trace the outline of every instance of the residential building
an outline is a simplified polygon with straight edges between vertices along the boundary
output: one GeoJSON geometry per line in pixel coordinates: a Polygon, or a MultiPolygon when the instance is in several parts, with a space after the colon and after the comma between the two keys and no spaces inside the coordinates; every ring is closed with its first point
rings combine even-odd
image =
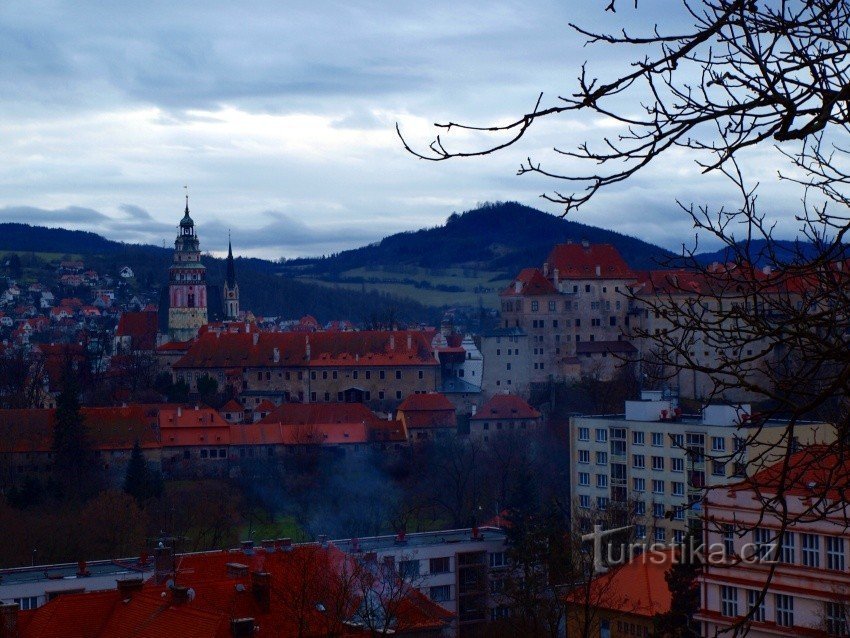
{"type": "Polygon", "coordinates": [[[206,333],[190,344],[185,355],[172,365],[173,379],[186,381],[192,392],[197,392],[197,380],[207,375],[216,380],[221,388],[230,385],[246,407],[257,405],[266,398],[276,403],[287,402],[321,403],[340,402],[362,402],[377,410],[387,411],[395,407],[409,394],[435,391],[439,384],[439,364],[432,351],[428,333],[415,330],[391,331],[325,332],[303,333],[294,332],[206,333]]]}
{"type": "Polygon", "coordinates": [[[848,576],[850,541],[847,531],[850,466],[845,454],[831,449],[815,446],[798,451],[788,461],[763,469],[744,481],[709,490],[704,503],[704,531],[710,557],[700,576],[702,608],[697,618],[702,624],[702,636],[713,636],[728,632],[735,626],[748,628],[746,635],[756,638],[783,636],[847,636],[850,583],[848,576]],[[778,508],[768,508],[763,504],[775,498],[787,509],[787,516],[781,517],[778,508]]]}
{"type": "Polygon", "coordinates": [[[483,362],[482,383],[481,388],[485,399],[497,394],[508,392],[522,396],[528,396],[531,373],[531,341],[527,333],[518,327],[494,329],[483,333],[480,339],[483,362]]]}
{"type": "Polygon", "coordinates": [[[394,564],[400,574],[432,600],[454,614],[451,636],[486,636],[486,624],[508,612],[491,593],[500,589],[492,584],[503,580],[508,574],[506,534],[500,528],[482,527],[478,528],[405,534],[369,538],[334,541],[332,545],[349,554],[360,555],[374,554],[379,562],[394,564]]]}
{"type": "Polygon", "coordinates": [[[501,433],[510,432],[522,433],[534,431],[542,427],[542,415],[521,398],[511,394],[497,394],[490,398],[470,419],[470,436],[475,437],[485,442],[489,441],[491,437],[497,436],[501,433]]]}
{"type": "Polygon", "coordinates": [[[397,418],[407,432],[408,440],[412,442],[420,442],[439,439],[457,434],[457,419],[455,405],[450,402],[446,396],[440,393],[422,393],[409,395],[399,406],[397,410],[397,418]]]}
{"type": "MultiPolygon", "coordinates": [[[[573,507],[585,509],[605,509],[611,504],[628,507],[637,528],[637,536],[652,541],[680,541],[688,528],[688,521],[699,517],[699,505],[706,487],[724,484],[735,478],[751,474],[780,458],[787,449],[787,422],[777,421],[760,422],[750,418],[749,406],[707,405],[701,415],[685,415],[668,400],[626,401],[624,415],[571,417],[570,421],[571,487],[573,507]]],[[[832,442],[835,438],[835,429],[824,423],[805,422],[795,424],[793,446],[832,442]]]]}

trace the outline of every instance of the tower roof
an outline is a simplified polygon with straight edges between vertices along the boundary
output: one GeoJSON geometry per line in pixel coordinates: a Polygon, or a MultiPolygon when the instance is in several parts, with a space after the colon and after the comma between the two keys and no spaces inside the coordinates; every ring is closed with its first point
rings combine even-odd
{"type": "Polygon", "coordinates": [[[226,262],[226,277],[225,281],[227,286],[232,289],[236,284],[235,266],[232,251],[232,246],[229,238],[228,245],[228,254],[226,262]]]}
{"type": "Polygon", "coordinates": [[[186,202],[184,216],[181,221],[180,224],[181,227],[193,227],[194,223],[191,217],[190,218],[188,199],[188,193],[186,196],[186,202]]]}

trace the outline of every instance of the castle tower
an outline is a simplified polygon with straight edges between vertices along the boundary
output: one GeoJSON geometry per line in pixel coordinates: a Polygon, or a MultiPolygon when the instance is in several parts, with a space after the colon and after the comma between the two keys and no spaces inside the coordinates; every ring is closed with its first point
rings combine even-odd
{"type": "Polygon", "coordinates": [[[200,327],[208,323],[207,305],[206,272],[200,257],[199,241],[194,228],[194,223],[190,216],[187,193],[185,213],[179,225],[180,230],[175,242],[175,250],[172,264],[169,270],[169,298],[168,331],[170,339],[177,341],[185,341],[195,337],[200,327]]]}
{"type": "Polygon", "coordinates": [[[223,303],[225,320],[229,320],[234,321],[238,319],[239,311],[239,291],[238,284],[236,280],[235,269],[231,243],[229,237],[228,248],[228,254],[226,262],[226,275],[223,290],[223,303]]]}

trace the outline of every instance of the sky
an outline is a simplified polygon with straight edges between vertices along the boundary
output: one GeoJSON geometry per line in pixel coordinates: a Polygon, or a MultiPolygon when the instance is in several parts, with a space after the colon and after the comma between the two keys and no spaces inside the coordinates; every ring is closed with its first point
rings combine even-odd
{"type": "MultiPolygon", "coordinates": [[[[185,184],[203,249],[221,255],[230,229],[236,254],[270,258],[321,255],[366,244],[392,233],[441,224],[452,212],[472,209],[480,202],[515,200],[558,215],[562,209],[538,197],[561,186],[536,176],[516,176],[516,169],[528,156],[550,168],[565,168],[551,148],[574,148],[584,140],[611,134],[611,123],[598,117],[576,115],[539,123],[520,144],[495,156],[435,163],[418,160],[404,150],[394,131],[398,122],[411,144],[424,149],[434,136],[433,122],[502,123],[530,110],[542,90],[546,105],[572,90],[582,63],[605,78],[632,61],[632,52],[584,45],[584,38],[570,29],[569,22],[600,28],[644,29],[662,17],[662,27],[676,28],[679,19],[668,0],[619,3],[617,14],[605,13],[603,0],[515,2],[473,1],[314,2],[110,1],[3,0],[0,13],[0,220],[90,230],[115,240],[171,245],[182,213],[185,184]]],[[[626,233],[674,249],[693,238],[691,223],[676,201],[734,206],[735,196],[720,177],[701,175],[691,156],[675,152],[629,182],[612,188],[570,218],[626,233]]],[[[748,160],[754,178],[768,182],[761,192],[765,208],[785,213],[798,205],[794,195],[772,184],[777,159],[767,148],[748,160]]],[[[466,135],[455,135],[452,144],[474,143],[466,135]]]]}

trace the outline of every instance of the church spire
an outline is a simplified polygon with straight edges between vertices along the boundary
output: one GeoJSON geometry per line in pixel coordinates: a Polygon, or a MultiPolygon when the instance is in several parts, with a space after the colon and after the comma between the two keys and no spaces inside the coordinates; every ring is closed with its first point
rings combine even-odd
{"type": "Polygon", "coordinates": [[[230,230],[228,233],[228,253],[226,263],[226,280],[227,286],[231,289],[235,287],[236,283],[235,267],[230,236],[230,230]]]}

